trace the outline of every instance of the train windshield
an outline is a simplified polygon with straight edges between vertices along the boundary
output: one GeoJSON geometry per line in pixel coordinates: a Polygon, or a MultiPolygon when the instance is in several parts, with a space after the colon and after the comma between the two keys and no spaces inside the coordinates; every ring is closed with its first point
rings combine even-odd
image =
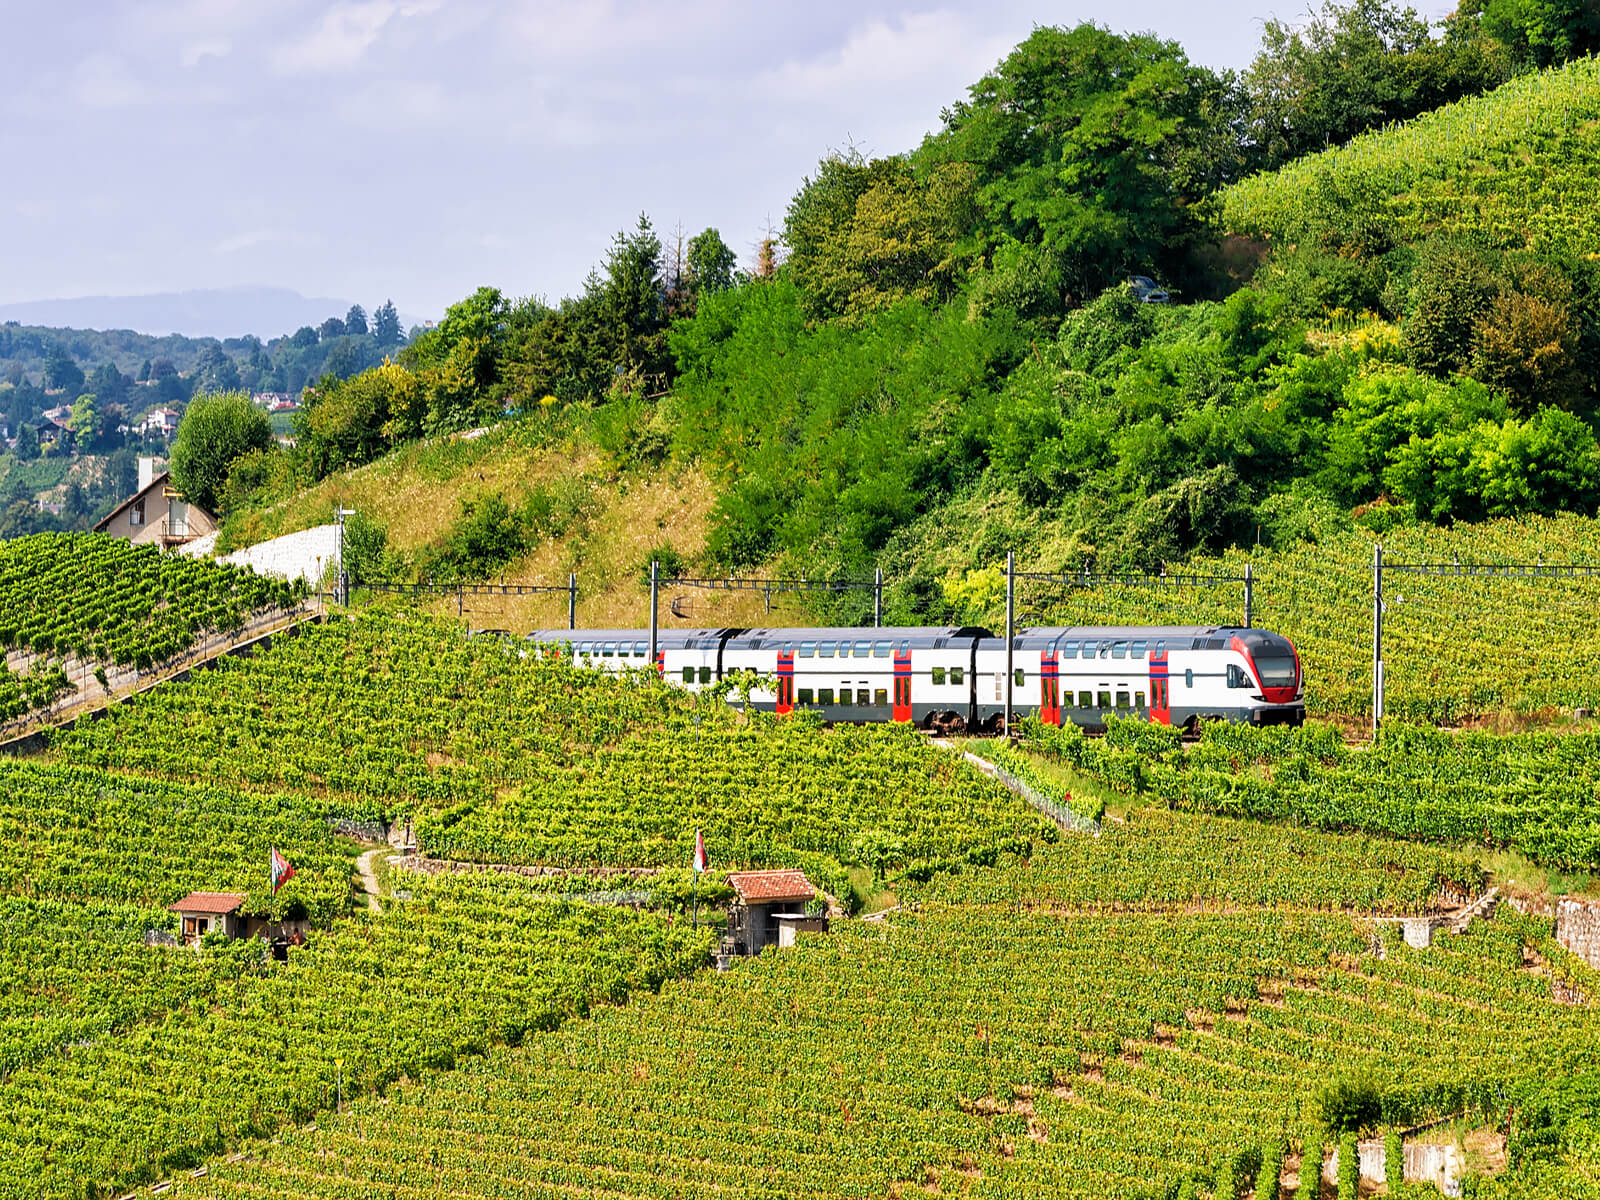
{"type": "Polygon", "coordinates": [[[1256,656],[1254,663],[1259,673],[1262,686],[1268,688],[1277,688],[1292,687],[1297,683],[1295,659],[1291,656],[1275,657],[1256,656]]]}

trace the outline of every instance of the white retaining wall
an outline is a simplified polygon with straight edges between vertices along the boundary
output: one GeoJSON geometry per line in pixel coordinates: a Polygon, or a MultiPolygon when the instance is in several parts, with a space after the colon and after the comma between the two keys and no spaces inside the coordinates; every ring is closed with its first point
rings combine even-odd
{"type": "MultiPolygon", "coordinates": [[[[339,537],[337,524],[327,524],[262,542],[218,559],[222,563],[250,568],[259,574],[272,575],[291,580],[302,577],[315,586],[329,566],[337,561],[339,554],[339,537]]],[[[185,553],[203,555],[210,549],[210,545],[201,546],[202,539],[182,548],[185,553]]]]}

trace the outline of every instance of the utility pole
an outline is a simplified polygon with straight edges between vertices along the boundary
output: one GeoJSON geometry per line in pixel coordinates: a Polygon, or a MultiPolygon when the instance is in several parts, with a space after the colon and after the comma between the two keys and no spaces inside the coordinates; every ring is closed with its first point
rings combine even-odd
{"type": "Polygon", "coordinates": [[[575,573],[569,573],[569,630],[575,630],[576,624],[577,582],[575,573]]]}
{"type": "Polygon", "coordinates": [[[1014,672],[1014,593],[1015,575],[1014,552],[1008,551],[1006,571],[1006,620],[1005,693],[1003,734],[1009,736],[1012,723],[1014,672]]]}
{"type": "Polygon", "coordinates": [[[346,510],[340,503],[336,508],[338,531],[338,549],[339,571],[338,578],[339,604],[349,607],[349,575],[344,562],[344,534],[346,517],[355,515],[355,510],[346,510]]]}
{"type": "Polygon", "coordinates": [[[1244,617],[1243,626],[1248,629],[1252,627],[1253,611],[1253,564],[1247,562],[1245,566],[1244,583],[1244,617]]]}
{"type": "Polygon", "coordinates": [[[1383,613],[1383,551],[1380,543],[1374,547],[1373,570],[1373,655],[1372,678],[1372,730],[1375,735],[1382,719],[1384,696],[1384,667],[1382,653],[1383,613]]]}
{"type": "Polygon", "coordinates": [[[649,645],[649,661],[651,669],[655,669],[658,651],[658,605],[659,583],[659,562],[652,559],[650,577],[650,603],[649,614],[650,622],[649,645]]]}
{"type": "Polygon", "coordinates": [[[874,598],[874,626],[878,628],[882,627],[882,602],[883,574],[881,566],[875,569],[874,598]]]}

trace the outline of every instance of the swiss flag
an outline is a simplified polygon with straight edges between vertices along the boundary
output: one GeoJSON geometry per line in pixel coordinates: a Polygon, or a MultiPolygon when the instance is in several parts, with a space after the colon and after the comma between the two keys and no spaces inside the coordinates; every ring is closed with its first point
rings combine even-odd
{"type": "Polygon", "coordinates": [[[273,846],[270,855],[270,871],[273,894],[277,892],[282,885],[296,873],[296,868],[273,846]]]}
{"type": "Polygon", "coordinates": [[[693,870],[697,873],[702,873],[706,870],[708,861],[705,845],[701,831],[697,828],[693,864],[693,870]]]}

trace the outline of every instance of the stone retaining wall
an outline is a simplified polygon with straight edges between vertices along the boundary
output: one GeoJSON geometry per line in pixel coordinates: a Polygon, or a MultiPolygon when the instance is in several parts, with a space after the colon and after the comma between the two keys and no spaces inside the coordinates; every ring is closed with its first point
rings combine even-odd
{"type": "Polygon", "coordinates": [[[1557,901],[1555,915],[1555,937],[1559,944],[1580,958],[1592,968],[1600,969],[1600,905],[1568,898],[1557,901]]]}

